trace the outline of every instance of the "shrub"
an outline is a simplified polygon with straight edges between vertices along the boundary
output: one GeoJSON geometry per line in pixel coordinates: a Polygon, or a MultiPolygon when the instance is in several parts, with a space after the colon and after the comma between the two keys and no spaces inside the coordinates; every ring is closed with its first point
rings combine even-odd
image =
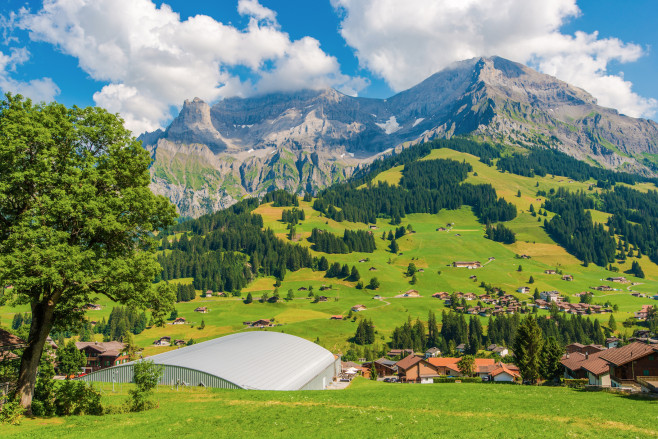
{"type": "Polygon", "coordinates": [[[157,385],[165,367],[154,364],[153,361],[140,361],[134,365],[134,381],[136,388],[129,391],[131,397],[130,406],[130,411],[137,412],[152,408],[156,405],[147,399],[157,385]]]}
{"type": "Polygon", "coordinates": [[[72,381],[68,380],[61,383],[55,390],[55,411],[58,416],[64,416],[88,414],[89,415],[103,415],[103,409],[101,403],[101,394],[91,386],[82,381],[72,381]]]}
{"type": "Polygon", "coordinates": [[[439,377],[432,378],[434,383],[454,383],[457,381],[464,383],[482,383],[482,379],[479,377],[454,377],[443,376],[439,377]]]}
{"type": "Polygon", "coordinates": [[[582,388],[586,387],[589,383],[589,379],[564,379],[564,382],[565,386],[572,388],[582,388]]]}
{"type": "Polygon", "coordinates": [[[19,425],[24,412],[24,408],[20,404],[19,398],[14,398],[12,399],[8,399],[0,408],[0,424],[19,425]]]}

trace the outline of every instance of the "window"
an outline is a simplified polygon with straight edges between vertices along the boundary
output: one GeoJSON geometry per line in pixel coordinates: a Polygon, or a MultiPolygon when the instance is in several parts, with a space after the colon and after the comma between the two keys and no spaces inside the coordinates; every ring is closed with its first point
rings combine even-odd
{"type": "Polygon", "coordinates": [[[643,373],[644,376],[649,376],[649,370],[644,370],[643,373]]]}
{"type": "Polygon", "coordinates": [[[648,359],[651,361],[653,361],[654,360],[654,356],[653,355],[649,355],[648,359]]]}

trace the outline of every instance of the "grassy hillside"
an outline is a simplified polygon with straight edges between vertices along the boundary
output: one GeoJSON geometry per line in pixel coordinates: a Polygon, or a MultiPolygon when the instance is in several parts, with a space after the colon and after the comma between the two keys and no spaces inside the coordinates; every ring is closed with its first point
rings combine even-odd
{"type": "MultiPolygon", "coordinates": [[[[522,300],[532,301],[532,296],[514,292],[521,286],[562,292],[577,302],[575,294],[599,285],[611,285],[619,291],[594,292],[594,303],[618,305],[619,311],[615,314],[620,334],[630,336],[634,328],[625,328],[620,324],[645,304],[654,304],[655,300],[630,296],[633,291],[655,294],[658,289],[658,266],[644,256],[639,261],[646,275],[645,280],[622,274],[636,284],[615,284],[602,280],[615,274],[593,264],[586,267],[552,240],[542,228],[544,216],[533,217],[528,211],[531,203],[537,211],[545,197],[536,197],[537,190],[549,191],[560,187],[588,191],[593,182],[573,182],[569,178],[550,175],[530,178],[497,171],[495,167],[484,165],[476,156],[447,149],[433,150],[426,159],[442,158],[469,162],[474,167],[466,182],[492,184],[499,195],[517,206],[518,216],[505,224],[517,233],[517,243],[505,245],[484,238],[484,228],[468,206],[435,214],[411,214],[403,218],[403,226],[411,225],[414,231],[399,239],[400,254],[392,254],[381,235],[397,228],[381,217],[373,231],[377,247],[375,253],[325,254],[330,263],[338,262],[356,266],[365,284],[376,275],[382,286],[376,291],[355,289],[355,282],[324,278],[324,272],[315,272],[307,268],[288,273],[278,291],[283,299],[291,288],[296,298],[289,302],[259,303],[256,299],[266,293],[272,296],[275,281],[274,277],[259,277],[240,292],[243,298],[251,292],[255,303],[244,304],[240,298],[200,298],[176,305],[179,315],[187,319],[188,324],[148,329],[134,338],[150,355],[168,348],[151,347],[153,340],[165,335],[180,339],[199,341],[247,329],[241,322],[260,319],[272,319],[282,325],[273,329],[313,340],[335,352],[344,352],[359,323],[351,320],[329,320],[330,315],[346,315],[354,304],[364,304],[369,309],[359,314],[373,320],[376,327],[378,345],[388,342],[392,330],[411,317],[425,320],[430,309],[440,315],[444,304],[430,295],[438,291],[485,292],[478,284],[483,281],[515,294],[522,300]],[[449,267],[456,260],[479,260],[486,265],[476,270],[449,267]],[[410,261],[425,272],[418,273],[418,283],[412,286],[404,273],[410,261]],[[309,288],[329,298],[327,302],[313,303],[300,288],[309,288]],[[573,282],[562,281],[560,276],[544,274],[544,270],[557,268],[574,276],[573,282]],[[413,288],[420,292],[421,298],[394,298],[399,294],[413,288]],[[194,313],[197,306],[208,306],[209,314],[194,313]],[[528,254],[532,259],[517,259],[518,254],[528,254]],[[448,231],[436,231],[452,223],[448,231]],[[530,275],[536,281],[531,286],[528,282],[530,275]],[[331,288],[320,293],[323,284],[331,288]],[[205,329],[198,329],[203,319],[205,329]],[[477,282],[468,278],[477,275],[477,282]]],[[[343,230],[367,230],[368,226],[361,223],[337,222],[323,216],[311,207],[312,203],[299,201],[307,217],[297,228],[295,242],[310,247],[309,237],[313,228],[325,229],[342,236],[343,230]]],[[[286,226],[281,220],[283,207],[274,207],[269,203],[260,206],[253,212],[262,215],[266,228],[272,229],[281,240],[288,240],[286,226]]],[[[88,318],[96,322],[108,317],[113,304],[101,298],[102,311],[87,311],[88,318]]],[[[400,180],[403,165],[384,172],[374,179],[394,184],[400,180]]],[[[9,325],[14,313],[28,309],[0,307],[0,324],[9,325]]],[[[604,223],[607,214],[593,210],[593,220],[604,223]]],[[[610,314],[593,315],[606,325],[610,314]]],[[[632,258],[619,266],[621,272],[629,269],[632,258]]],[[[173,282],[192,283],[191,277],[173,282]]],[[[325,255],[311,250],[314,256],[325,255]]]]}
{"type": "MultiPolygon", "coordinates": [[[[127,415],[83,416],[49,419],[26,419],[21,426],[2,426],[0,438],[78,438],[93,434],[97,438],[133,437],[150,438],[175,437],[257,437],[266,432],[268,437],[324,437],[395,438],[429,437],[497,438],[506,437],[594,437],[619,438],[658,437],[658,423],[655,415],[658,402],[600,392],[592,393],[560,388],[478,384],[399,385],[358,379],[345,391],[262,392],[191,388],[178,391],[167,388],[158,389],[156,396],[160,408],[141,413],[127,415]]],[[[106,384],[103,400],[105,404],[118,405],[126,399],[127,385],[114,395],[106,384]]]]}

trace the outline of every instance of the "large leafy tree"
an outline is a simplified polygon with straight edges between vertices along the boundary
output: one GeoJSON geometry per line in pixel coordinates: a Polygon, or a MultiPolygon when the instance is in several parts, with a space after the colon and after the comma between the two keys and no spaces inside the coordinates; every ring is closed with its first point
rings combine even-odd
{"type": "Polygon", "coordinates": [[[519,369],[523,380],[534,384],[540,376],[542,364],[542,350],[544,343],[543,333],[536,320],[531,314],[523,320],[517,331],[514,342],[514,348],[515,362],[519,369]]]}
{"type": "Polygon", "coordinates": [[[473,376],[476,372],[475,361],[475,357],[471,355],[466,355],[461,358],[457,364],[457,366],[461,374],[465,376],[473,376]]]}
{"type": "Polygon", "coordinates": [[[119,117],[99,108],[69,108],[57,103],[35,104],[19,95],[8,95],[0,104],[0,285],[13,285],[4,292],[12,296],[0,299],[30,306],[32,315],[27,347],[22,356],[17,386],[22,405],[30,409],[39,361],[46,339],[53,328],[69,327],[79,322],[83,316],[82,306],[100,294],[134,308],[152,308],[158,316],[170,305],[174,294],[166,288],[152,288],[152,281],[160,269],[154,255],[157,245],[152,232],[171,225],[176,217],[175,208],[163,196],[156,196],[148,189],[150,156],[124,127],[119,117]]]}

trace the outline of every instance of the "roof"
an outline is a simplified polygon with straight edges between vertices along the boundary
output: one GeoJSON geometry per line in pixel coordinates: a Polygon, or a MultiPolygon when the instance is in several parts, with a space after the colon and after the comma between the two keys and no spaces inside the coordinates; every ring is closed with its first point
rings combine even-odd
{"type": "Polygon", "coordinates": [[[422,361],[424,361],[423,357],[416,356],[415,354],[411,354],[396,363],[399,369],[403,369],[405,370],[410,368],[422,361]]]}
{"type": "Polygon", "coordinates": [[[0,328],[0,348],[10,349],[13,348],[18,348],[27,345],[25,341],[19,337],[5,330],[0,328]]]}
{"type": "Polygon", "coordinates": [[[639,342],[635,342],[619,348],[609,349],[601,354],[601,358],[616,366],[619,366],[650,354],[658,352],[658,347],[639,342]]]}
{"type": "Polygon", "coordinates": [[[157,364],[184,367],[213,375],[246,389],[271,390],[299,390],[335,362],[335,357],[330,351],[308,340],[285,333],[262,331],[237,333],[153,356],[147,358],[157,364]]]}
{"type": "Polygon", "coordinates": [[[117,341],[112,341],[108,342],[76,342],[76,346],[79,351],[86,348],[90,348],[106,356],[118,356],[125,348],[125,344],[117,341]]]}
{"type": "Polygon", "coordinates": [[[604,351],[600,351],[589,355],[589,358],[582,362],[581,367],[591,373],[598,376],[609,372],[610,368],[609,364],[605,359],[600,358],[604,351]]]}
{"type": "Polygon", "coordinates": [[[493,377],[494,377],[502,373],[506,373],[511,376],[514,377],[520,377],[520,373],[516,370],[503,363],[501,363],[489,374],[493,377]]]}
{"type": "Polygon", "coordinates": [[[383,357],[379,359],[374,362],[388,367],[392,367],[396,365],[396,361],[387,359],[383,357]]]}

